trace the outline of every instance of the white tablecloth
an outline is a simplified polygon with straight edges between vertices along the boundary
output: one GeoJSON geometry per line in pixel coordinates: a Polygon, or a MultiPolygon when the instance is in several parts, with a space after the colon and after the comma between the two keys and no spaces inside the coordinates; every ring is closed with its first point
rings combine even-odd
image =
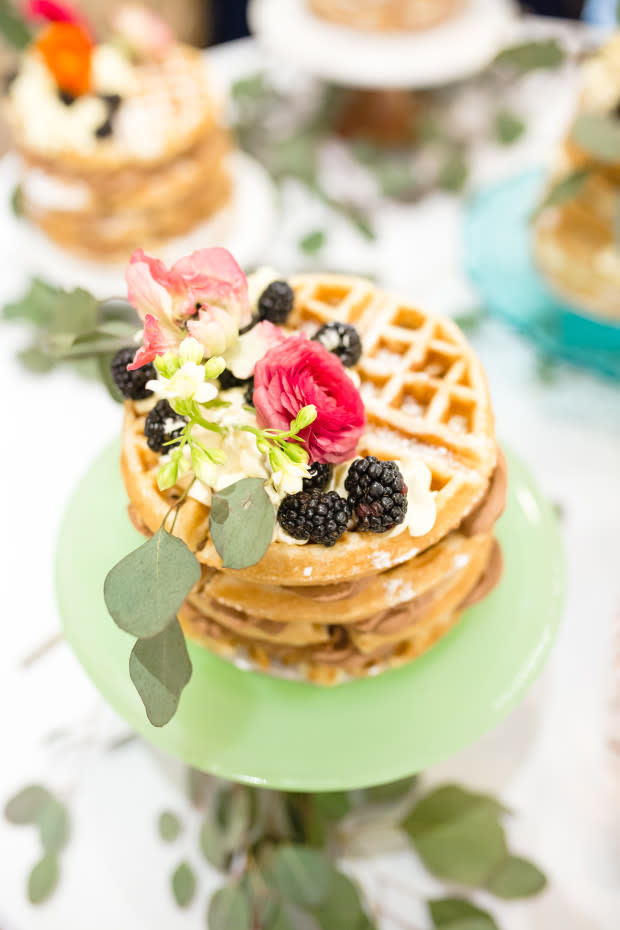
{"type": "MultiPolygon", "coordinates": [[[[187,930],[203,926],[206,894],[217,879],[204,867],[202,893],[188,912],[180,913],[172,902],[168,881],[173,867],[185,854],[198,865],[195,817],[179,846],[165,847],[156,835],[156,817],[165,806],[186,813],[188,804],[145,745],[136,742],[110,753],[105,747],[126,728],[103,703],[64,643],[26,669],[22,659],[59,629],[53,586],[54,547],[60,519],[76,483],[97,452],[119,431],[120,412],[98,383],[85,383],[67,369],[40,378],[24,373],[14,358],[25,332],[7,325],[1,327],[0,358],[4,389],[0,481],[3,488],[0,683],[2,734],[0,800],[29,781],[41,781],[70,799],[75,834],[62,860],[63,878],[56,896],[45,906],[34,910],[25,901],[24,881],[38,854],[34,833],[0,821],[0,926],[6,930],[187,930]]],[[[568,601],[564,626],[544,678],[513,716],[482,742],[428,775],[433,779],[448,777],[499,790],[518,814],[509,824],[514,847],[542,863],[552,879],[551,890],[537,901],[512,905],[486,900],[505,930],[616,930],[620,924],[620,765],[615,770],[607,743],[610,732],[612,629],[620,607],[618,532],[620,525],[620,388],[569,368],[542,370],[534,350],[498,324],[486,322],[472,337],[489,374],[500,433],[526,459],[548,495],[562,507],[568,562],[568,601]]],[[[459,221],[462,204],[458,199],[436,194],[416,208],[387,204],[377,215],[378,243],[362,243],[343,221],[333,220],[325,258],[333,267],[379,270],[384,280],[430,306],[449,311],[475,305],[475,298],[460,269],[459,221]]],[[[565,72],[529,76],[518,93],[518,103],[531,114],[525,141],[505,151],[483,144],[476,156],[475,183],[483,184],[548,158],[570,114],[575,75],[565,72]]],[[[367,879],[371,898],[421,928],[427,925],[419,899],[439,888],[405,854],[378,858],[355,868],[367,879]],[[406,899],[393,883],[412,888],[406,899]]],[[[287,271],[302,261],[293,246],[304,232],[328,221],[323,208],[297,189],[286,191],[283,220],[274,241],[265,243],[265,260],[287,271]]],[[[250,40],[216,50],[212,63],[223,82],[262,63],[258,51],[250,40]]],[[[14,296],[24,288],[23,269],[17,268],[5,217],[0,235],[3,256],[0,298],[14,296]]]]}

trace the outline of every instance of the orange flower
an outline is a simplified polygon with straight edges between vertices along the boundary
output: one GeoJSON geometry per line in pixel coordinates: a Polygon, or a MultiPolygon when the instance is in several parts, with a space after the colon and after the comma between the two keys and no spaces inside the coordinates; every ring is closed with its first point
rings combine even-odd
{"type": "Polygon", "coordinates": [[[43,57],[61,90],[77,97],[87,93],[91,86],[91,60],[93,44],[89,34],[81,25],[65,22],[54,22],[49,25],[35,42],[35,46],[43,57]]]}

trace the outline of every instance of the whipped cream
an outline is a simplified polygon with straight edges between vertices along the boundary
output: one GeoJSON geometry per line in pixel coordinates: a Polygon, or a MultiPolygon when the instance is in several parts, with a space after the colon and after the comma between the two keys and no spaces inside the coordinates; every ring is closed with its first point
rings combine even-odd
{"type": "Polygon", "coordinates": [[[88,204],[90,200],[89,188],[84,183],[64,181],[38,168],[29,168],[24,165],[21,185],[26,200],[36,208],[43,210],[57,210],[65,212],[82,211],[88,204]]]}

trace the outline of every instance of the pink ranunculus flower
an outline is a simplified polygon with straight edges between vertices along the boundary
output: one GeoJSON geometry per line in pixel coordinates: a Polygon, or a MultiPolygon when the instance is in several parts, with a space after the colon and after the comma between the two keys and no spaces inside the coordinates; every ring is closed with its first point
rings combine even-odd
{"type": "Polygon", "coordinates": [[[58,0],[25,0],[22,7],[22,12],[25,18],[31,21],[65,22],[85,26],[90,33],[90,31],[84,18],[78,10],[70,5],[58,0]]]}
{"type": "Polygon", "coordinates": [[[162,323],[150,314],[147,314],[144,321],[143,346],[136,352],[132,364],[128,366],[128,370],[135,370],[151,362],[156,358],[163,355],[168,351],[177,348],[182,340],[170,324],[162,323]]]}
{"type": "Polygon", "coordinates": [[[286,430],[301,408],[313,404],[317,411],[317,419],[299,434],[305,442],[312,462],[341,464],[353,457],[365,425],[365,412],[361,396],[339,359],[317,342],[309,341],[305,336],[291,336],[268,352],[255,367],[254,403],[260,427],[286,430]]]}
{"type": "Polygon", "coordinates": [[[119,8],[113,18],[113,26],[116,31],[138,55],[160,59],[163,58],[174,42],[174,33],[164,19],[151,10],[139,5],[128,4],[119,8]]]}
{"type": "Polygon", "coordinates": [[[161,262],[140,249],[133,254],[126,272],[129,300],[144,322],[150,315],[149,350],[137,354],[136,359],[143,359],[142,364],[158,355],[157,346],[165,344],[166,350],[178,346],[187,334],[185,324],[210,354],[217,354],[210,343],[225,342],[229,347],[237,336],[239,326],[244,324],[250,317],[247,281],[238,264],[227,250],[220,248],[199,250],[175,263],[170,270],[161,262]],[[198,313],[198,320],[189,320],[198,313]],[[207,326],[217,322],[217,326],[207,326]]]}

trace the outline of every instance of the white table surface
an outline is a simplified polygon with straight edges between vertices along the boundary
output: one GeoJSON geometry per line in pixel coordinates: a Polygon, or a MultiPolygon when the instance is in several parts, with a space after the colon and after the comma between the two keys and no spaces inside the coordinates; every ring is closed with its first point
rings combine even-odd
{"type": "MultiPolygon", "coordinates": [[[[63,858],[63,881],[47,906],[35,909],[25,903],[24,881],[38,854],[32,832],[0,822],[0,927],[4,930],[179,930],[204,927],[205,895],[216,879],[203,867],[203,892],[189,912],[178,912],[168,890],[169,873],[185,853],[198,865],[195,818],[188,812],[192,828],[179,846],[165,847],[155,834],[156,817],[165,806],[186,813],[186,800],[145,745],[135,742],[113,753],[105,750],[110,741],[127,729],[102,702],[64,643],[26,670],[22,659],[59,629],[52,584],[55,541],[61,517],[75,484],[98,451],[120,430],[120,412],[98,383],[86,383],[65,369],[40,378],[24,373],[14,356],[27,337],[19,327],[0,327],[0,361],[5,389],[0,480],[3,491],[0,682],[2,733],[0,800],[30,781],[41,781],[70,800],[75,834],[63,858]],[[61,728],[69,733],[70,745],[50,742],[46,735],[61,728]]],[[[620,609],[620,388],[573,369],[560,367],[543,380],[535,351],[497,323],[487,322],[472,337],[489,374],[500,434],[527,460],[548,495],[562,506],[568,565],[568,600],[564,625],[545,675],[519,708],[496,732],[428,775],[433,781],[448,777],[499,790],[518,814],[509,825],[514,848],[538,859],[552,879],[551,890],[536,901],[513,905],[487,900],[503,930],[618,930],[620,919],[620,766],[614,767],[607,743],[611,730],[612,634],[620,609]]],[[[475,305],[475,298],[460,269],[459,221],[461,201],[437,194],[416,208],[388,204],[377,211],[378,243],[367,244],[298,189],[290,188],[284,199],[285,216],[273,241],[265,243],[265,260],[286,271],[301,263],[292,244],[309,229],[330,222],[330,242],[324,258],[337,267],[379,270],[386,282],[428,305],[448,312],[475,305]]],[[[484,145],[476,156],[475,181],[481,185],[548,158],[570,115],[575,87],[572,72],[531,75],[517,95],[531,115],[526,139],[507,151],[484,145]]],[[[365,879],[372,898],[419,930],[427,926],[419,899],[439,889],[405,853],[354,864],[354,871],[365,879]],[[393,886],[401,882],[412,890],[407,898],[393,886]]],[[[211,57],[222,82],[261,63],[260,53],[250,40],[219,49],[211,57]]],[[[2,251],[1,301],[24,289],[25,273],[8,232],[7,217],[0,215],[2,251]]],[[[472,668],[472,680],[485,670],[472,668]]],[[[384,930],[398,926],[385,919],[384,930]]]]}

